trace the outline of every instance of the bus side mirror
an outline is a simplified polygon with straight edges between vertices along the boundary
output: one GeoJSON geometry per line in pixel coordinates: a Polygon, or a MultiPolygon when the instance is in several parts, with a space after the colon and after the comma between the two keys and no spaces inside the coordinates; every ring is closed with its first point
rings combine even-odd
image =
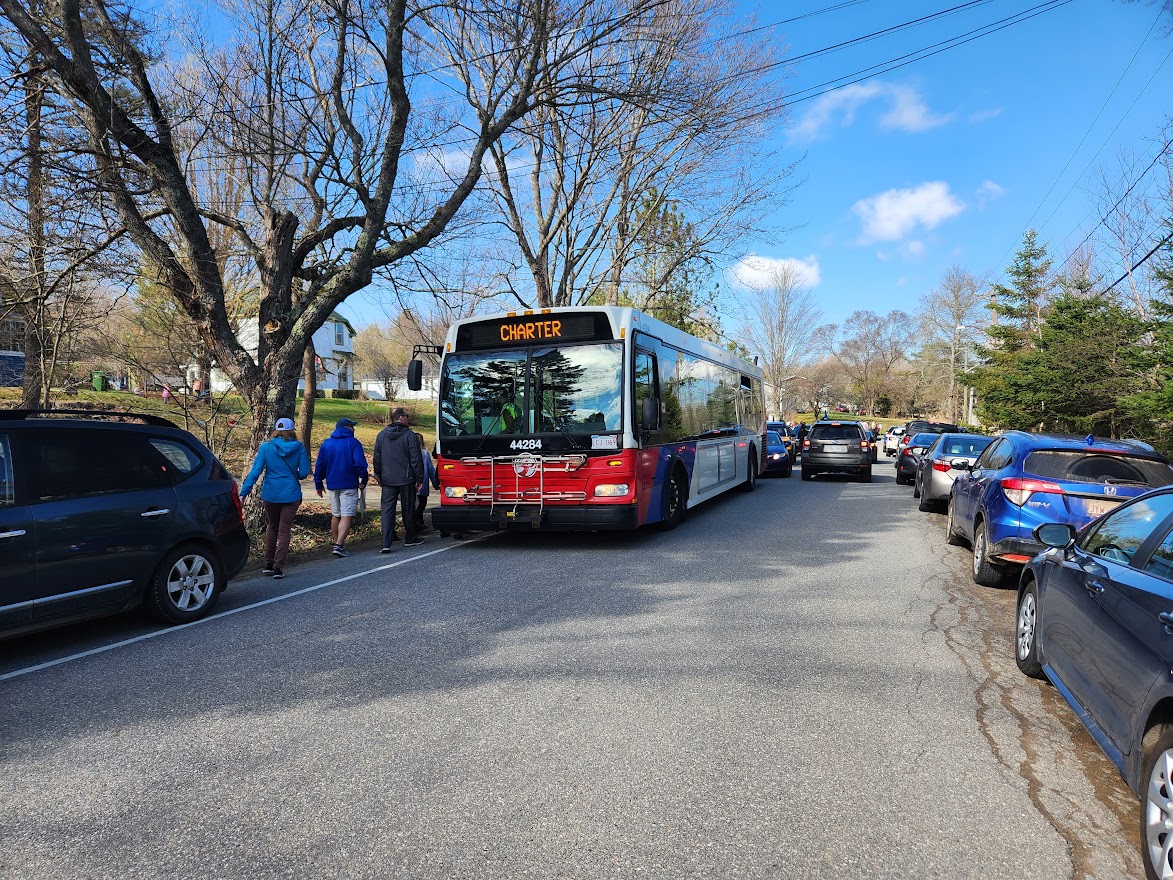
{"type": "Polygon", "coordinates": [[[641,406],[641,421],[643,429],[649,431],[657,431],[660,427],[660,402],[658,398],[651,396],[643,399],[641,406]]]}
{"type": "Polygon", "coordinates": [[[421,360],[414,359],[409,362],[407,369],[407,386],[410,391],[419,391],[422,387],[422,381],[423,365],[421,360]]]}

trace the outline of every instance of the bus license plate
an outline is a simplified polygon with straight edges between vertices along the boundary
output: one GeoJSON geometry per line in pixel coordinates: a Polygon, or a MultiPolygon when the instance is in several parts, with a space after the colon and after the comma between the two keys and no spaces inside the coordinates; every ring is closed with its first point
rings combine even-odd
{"type": "Polygon", "coordinates": [[[826,453],[845,453],[849,450],[846,445],[825,445],[822,450],[826,453]]]}

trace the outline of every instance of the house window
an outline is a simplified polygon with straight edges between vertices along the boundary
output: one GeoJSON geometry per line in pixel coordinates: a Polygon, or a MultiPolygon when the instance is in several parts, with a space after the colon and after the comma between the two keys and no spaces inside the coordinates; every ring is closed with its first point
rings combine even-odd
{"type": "Polygon", "coordinates": [[[348,378],[348,371],[347,366],[344,362],[339,368],[338,377],[338,386],[341,390],[349,387],[348,378]]]}
{"type": "Polygon", "coordinates": [[[335,322],[334,327],[334,340],[335,346],[341,346],[345,344],[344,329],[344,325],[340,322],[335,322]]]}

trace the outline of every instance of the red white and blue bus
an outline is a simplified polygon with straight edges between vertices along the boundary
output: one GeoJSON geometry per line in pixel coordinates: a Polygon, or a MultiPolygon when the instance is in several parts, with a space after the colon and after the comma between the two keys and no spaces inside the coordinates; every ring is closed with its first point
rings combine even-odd
{"type": "MultiPolygon", "coordinates": [[[[464,320],[452,325],[440,355],[437,443],[440,504],[433,507],[433,526],[445,532],[524,526],[560,530],[619,530],[653,524],[672,529],[690,508],[735,486],[752,491],[765,458],[763,376],[761,369],[721,348],[627,307],[573,307],[520,312],[464,320]]],[[[413,360],[408,385],[419,388],[422,365],[413,360]]]]}

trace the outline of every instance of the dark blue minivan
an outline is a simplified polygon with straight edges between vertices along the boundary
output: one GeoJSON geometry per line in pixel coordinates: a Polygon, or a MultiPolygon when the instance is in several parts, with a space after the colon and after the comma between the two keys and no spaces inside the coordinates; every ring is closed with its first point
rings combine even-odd
{"type": "Polygon", "coordinates": [[[142,606],[163,622],[186,623],[208,615],[229,580],[243,568],[250,547],[236,483],[213,454],[194,437],[161,417],[71,411],[0,410],[0,635],[7,636],[142,606]]]}
{"type": "Polygon", "coordinates": [[[1147,878],[1173,877],[1173,566],[1173,487],[1141,496],[1120,506],[1078,531],[1067,522],[1037,526],[1033,539],[1050,548],[1032,559],[1022,573],[1018,593],[1015,634],[1016,662],[1025,675],[1050,679],[1138,797],[1141,846],[1147,878]]]}

